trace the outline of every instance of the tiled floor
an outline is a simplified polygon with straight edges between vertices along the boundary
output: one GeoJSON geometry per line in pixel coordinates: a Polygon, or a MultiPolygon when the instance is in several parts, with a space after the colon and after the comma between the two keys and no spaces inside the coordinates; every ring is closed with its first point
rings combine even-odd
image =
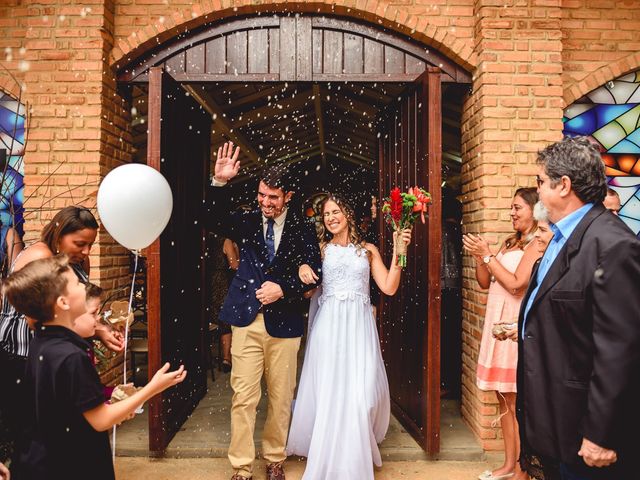
{"type": "MultiPolygon", "coordinates": [[[[229,410],[232,392],[228,382],[229,374],[218,374],[214,383],[209,378],[208,393],[171,442],[166,452],[166,457],[172,458],[225,457],[230,435],[229,410]]],[[[485,458],[483,452],[466,425],[461,420],[457,401],[443,401],[441,424],[441,452],[438,458],[442,460],[481,461],[485,458]]],[[[381,445],[381,453],[385,461],[401,460],[406,461],[423,460],[427,457],[415,441],[404,429],[393,416],[387,436],[381,445]]],[[[148,456],[147,416],[146,412],[118,428],[116,439],[116,455],[121,456],[148,456]]],[[[266,415],[266,394],[258,405],[258,416],[256,426],[256,445],[259,452],[262,428],[266,415]]]]}

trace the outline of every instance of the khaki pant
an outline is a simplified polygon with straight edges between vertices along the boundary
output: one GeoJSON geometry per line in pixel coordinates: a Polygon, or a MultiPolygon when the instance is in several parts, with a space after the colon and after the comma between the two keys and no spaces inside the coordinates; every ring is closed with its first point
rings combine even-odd
{"type": "Polygon", "coordinates": [[[228,457],[236,474],[251,478],[255,457],[254,432],[257,406],[261,397],[261,377],[265,374],[268,394],[268,410],[262,438],[263,456],[268,463],[283,462],[286,458],[286,446],[293,396],[296,383],[297,355],[300,344],[300,338],[273,338],[266,332],[263,314],[258,314],[253,323],[245,327],[232,327],[232,360],[231,385],[234,391],[231,410],[231,440],[228,452],[228,457]]]}

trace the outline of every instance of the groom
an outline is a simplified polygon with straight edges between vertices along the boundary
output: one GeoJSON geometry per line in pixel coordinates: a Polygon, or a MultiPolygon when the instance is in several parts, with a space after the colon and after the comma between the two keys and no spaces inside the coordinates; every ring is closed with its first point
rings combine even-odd
{"type": "Polygon", "coordinates": [[[303,315],[305,304],[302,293],[315,285],[304,286],[298,277],[298,267],[306,262],[319,272],[320,262],[318,243],[312,228],[287,207],[293,194],[284,169],[276,167],[266,168],[261,175],[257,193],[258,209],[250,212],[231,212],[228,189],[224,188],[227,182],[236,176],[240,167],[238,146],[234,151],[232,142],[227,142],[218,151],[213,182],[212,202],[209,215],[217,225],[218,231],[238,244],[240,248],[240,265],[230,287],[219,316],[220,320],[232,325],[232,359],[231,384],[234,391],[231,412],[231,439],[228,456],[234,470],[233,480],[251,479],[255,457],[254,432],[257,405],[261,396],[261,377],[265,376],[268,394],[268,411],[262,439],[263,456],[267,462],[267,480],[285,480],[283,463],[286,458],[285,450],[296,378],[297,354],[303,329],[303,315]]]}

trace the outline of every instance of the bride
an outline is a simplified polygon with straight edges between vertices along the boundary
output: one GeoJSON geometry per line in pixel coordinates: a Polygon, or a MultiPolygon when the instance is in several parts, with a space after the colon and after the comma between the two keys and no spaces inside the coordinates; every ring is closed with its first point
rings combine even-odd
{"type": "MultiPolygon", "coordinates": [[[[323,282],[321,292],[316,292],[317,311],[312,307],[309,318],[309,331],[304,362],[288,440],[288,453],[308,457],[303,480],[334,480],[373,479],[373,465],[381,466],[381,456],[377,444],[383,440],[389,424],[390,410],[389,388],[369,296],[369,283],[370,273],[383,294],[392,295],[398,290],[402,269],[394,264],[388,271],[377,248],[361,239],[356,227],[353,210],[342,198],[330,194],[320,205],[323,218],[321,242],[323,282]]],[[[301,265],[299,275],[304,284],[315,283],[317,276],[309,266],[301,265]]],[[[411,230],[404,230],[401,235],[404,242],[409,245],[411,230]]]]}

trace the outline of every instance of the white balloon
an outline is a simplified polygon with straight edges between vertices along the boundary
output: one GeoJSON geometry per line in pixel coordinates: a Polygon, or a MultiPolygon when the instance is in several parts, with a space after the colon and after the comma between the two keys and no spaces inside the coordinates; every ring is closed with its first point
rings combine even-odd
{"type": "Polygon", "coordinates": [[[143,164],[127,164],[114,169],[104,178],[99,188],[97,199],[97,207],[101,222],[116,241],[125,247],[132,250],[139,250],[148,246],[161,234],[170,219],[173,203],[171,188],[162,174],[153,168],[143,164]]]}

